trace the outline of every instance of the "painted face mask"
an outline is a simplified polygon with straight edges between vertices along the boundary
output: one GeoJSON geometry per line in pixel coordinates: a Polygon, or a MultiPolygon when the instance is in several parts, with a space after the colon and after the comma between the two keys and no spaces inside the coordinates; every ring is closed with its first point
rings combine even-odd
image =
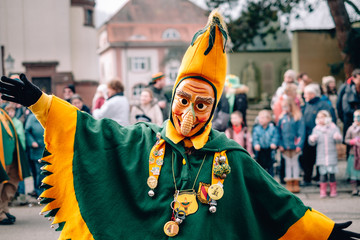
{"type": "Polygon", "coordinates": [[[201,129],[203,128],[208,121],[211,115],[215,100],[214,95],[214,91],[212,87],[207,83],[203,81],[196,79],[186,79],[180,83],[175,92],[174,99],[172,106],[172,118],[176,131],[180,134],[187,137],[193,136],[195,134],[201,129]]]}

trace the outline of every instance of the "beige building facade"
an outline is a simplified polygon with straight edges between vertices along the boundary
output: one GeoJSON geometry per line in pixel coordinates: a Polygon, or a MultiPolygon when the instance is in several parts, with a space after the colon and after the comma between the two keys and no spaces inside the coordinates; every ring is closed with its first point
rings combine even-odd
{"type": "Polygon", "coordinates": [[[38,85],[45,91],[56,95],[62,97],[62,88],[68,84],[74,84],[78,93],[82,96],[87,104],[90,104],[97,85],[99,80],[99,69],[97,51],[97,33],[93,23],[95,0],[73,0],[69,1],[47,0],[0,0],[0,45],[3,46],[4,51],[3,55],[5,60],[4,74],[25,73],[34,83],[38,85]],[[13,59],[13,67],[6,64],[6,59],[13,59]]]}
{"type": "Polygon", "coordinates": [[[124,83],[125,89],[125,94],[133,105],[137,102],[141,90],[147,86],[151,79],[152,74],[162,71],[166,76],[166,81],[167,85],[172,85],[175,81],[182,57],[190,43],[194,34],[199,30],[204,27],[207,21],[208,13],[189,1],[185,0],[130,0],[102,26],[98,30],[98,48],[100,67],[100,82],[105,83],[113,79],[119,79],[124,83]]]}
{"type": "MultiPolygon", "coordinates": [[[[299,73],[305,71],[314,82],[321,83],[322,77],[325,76],[331,75],[330,66],[332,64],[343,62],[338,46],[336,36],[334,30],[320,30],[316,31],[312,30],[299,30],[293,32],[291,59],[292,58],[293,69],[299,73]]],[[[334,76],[339,83],[343,82],[345,77],[344,73],[342,70],[339,74],[334,76]]]]}

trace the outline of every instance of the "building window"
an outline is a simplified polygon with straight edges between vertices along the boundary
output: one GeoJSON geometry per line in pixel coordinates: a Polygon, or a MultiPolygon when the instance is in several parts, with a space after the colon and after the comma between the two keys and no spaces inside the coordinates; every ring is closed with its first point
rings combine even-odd
{"type": "Polygon", "coordinates": [[[163,32],[162,38],[166,40],[176,40],[180,39],[180,33],[175,29],[168,29],[163,32]]]}
{"type": "Polygon", "coordinates": [[[136,72],[141,72],[148,71],[150,68],[150,58],[144,57],[132,57],[134,58],[130,58],[130,62],[129,67],[130,65],[130,70],[136,72]]]}
{"type": "Polygon", "coordinates": [[[142,90],[146,88],[146,85],[142,84],[138,84],[134,86],[133,89],[133,96],[135,100],[137,100],[140,98],[141,92],[144,91],[142,90]]]}
{"type": "Polygon", "coordinates": [[[84,11],[85,9],[85,21],[84,25],[89,26],[94,26],[93,15],[93,10],[91,9],[86,9],[85,7],[84,11]]]}

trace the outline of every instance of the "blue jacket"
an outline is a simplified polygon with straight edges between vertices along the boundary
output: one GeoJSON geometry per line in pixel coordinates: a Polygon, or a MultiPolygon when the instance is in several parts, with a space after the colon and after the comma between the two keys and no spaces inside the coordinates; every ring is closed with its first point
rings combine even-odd
{"type": "Polygon", "coordinates": [[[253,142],[253,146],[259,144],[262,149],[270,148],[271,143],[272,144],[276,144],[274,145],[278,146],[279,138],[278,130],[277,129],[273,123],[269,123],[266,129],[265,129],[259,124],[254,126],[252,134],[253,142]]]}
{"type": "Polygon", "coordinates": [[[334,110],[326,101],[322,101],[319,97],[315,97],[305,104],[302,110],[303,112],[303,117],[305,124],[305,137],[307,138],[311,133],[316,124],[315,123],[316,116],[319,111],[322,110],[326,110],[330,112],[332,119],[333,122],[336,123],[336,116],[334,110]]]}
{"type": "Polygon", "coordinates": [[[295,121],[293,117],[288,114],[286,114],[279,120],[278,124],[279,138],[279,146],[281,146],[286,150],[292,150],[297,148],[295,147],[299,147],[302,148],[305,140],[305,126],[303,118],[297,121],[295,121]]]}
{"type": "Polygon", "coordinates": [[[36,118],[34,114],[30,114],[26,122],[25,126],[25,130],[27,149],[29,152],[29,156],[31,160],[35,160],[36,161],[41,158],[42,158],[43,152],[45,148],[44,137],[44,130],[40,123],[36,118]],[[33,142],[36,142],[39,146],[38,148],[34,148],[31,146],[33,142]]]}

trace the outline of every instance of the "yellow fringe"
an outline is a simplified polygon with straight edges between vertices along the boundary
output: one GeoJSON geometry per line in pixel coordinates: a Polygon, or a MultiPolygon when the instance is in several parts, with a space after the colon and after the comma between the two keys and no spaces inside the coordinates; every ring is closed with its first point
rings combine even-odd
{"type": "Polygon", "coordinates": [[[73,181],[73,160],[74,148],[73,150],[76,129],[77,113],[76,108],[64,101],[56,97],[53,97],[48,117],[46,121],[45,138],[46,149],[52,154],[42,159],[49,163],[44,169],[53,173],[43,179],[43,183],[53,186],[42,193],[40,198],[51,198],[55,200],[47,204],[42,210],[43,213],[60,207],[53,220],[52,224],[66,222],[59,239],[81,239],[85,240],[94,239],[81,215],[78,203],[76,198],[73,181]]]}

